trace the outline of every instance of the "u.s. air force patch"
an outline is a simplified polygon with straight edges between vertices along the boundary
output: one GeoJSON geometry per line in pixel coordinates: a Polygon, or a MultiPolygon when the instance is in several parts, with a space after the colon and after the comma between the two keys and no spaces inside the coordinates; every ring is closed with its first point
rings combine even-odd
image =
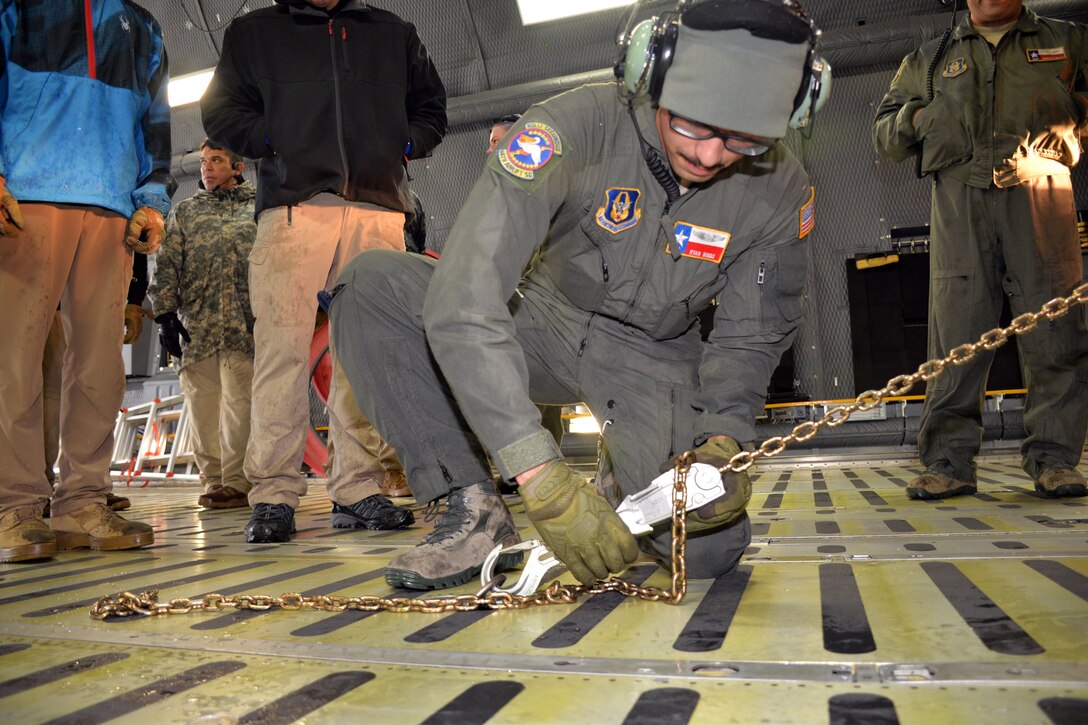
{"type": "Polygon", "coordinates": [[[502,168],[513,176],[525,180],[533,180],[537,172],[547,165],[554,157],[563,154],[562,142],[558,133],[548,125],[538,122],[528,122],[519,132],[515,133],[505,147],[497,151],[497,159],[502,168]]]}
{"type": "Polygon", "coordinates": [[[636,207],[641,194],[639,189],[619,187],[613,187],[606,190],[605,204],[597,210],[596,223],[601,227],[614,234],[618,233],[631,228],[638,224],[641,218],[642,210],[636,207]]]}
{"type": "Polygon", "coordinates": [[[948,78],[954,78],[966,72],[968,68],[966,60],[963,58],[957,58],[949,61],[945,66],[942,72],[943,77],[948,78]]]}

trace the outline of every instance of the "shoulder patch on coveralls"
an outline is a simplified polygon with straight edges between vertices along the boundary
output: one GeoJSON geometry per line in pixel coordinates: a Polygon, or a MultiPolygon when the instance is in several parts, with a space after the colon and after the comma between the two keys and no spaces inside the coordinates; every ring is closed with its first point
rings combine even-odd
{"type": "Polygon", "coordinates": [[[540,122],[528,122],[521,130],[512,137],[505,148],[499,149],[496,153],[497,161],[506,172],[522,180],[530,181],[534,179],[537,172],[544,168],[554,157],[563,154],[561,137],[553,128],[540,122]]]}
{"type": "Polygon", "coordinates": [[[635,188],[617,187],[611,187],[605,191],[605,204],[597,210],[596,223],[614,235],[638,225],[642,215],[642,210],[636,207],[641,195],[641,190],[635,188]]]}
{"type": "Polygon", "coordinates": [[[804,238],[814,227],[815,220],[814,209],[814,187],[810,187],[810,195],[809,199],[801,208],[799,212],[799,229],[798,238],[804,238]]]}

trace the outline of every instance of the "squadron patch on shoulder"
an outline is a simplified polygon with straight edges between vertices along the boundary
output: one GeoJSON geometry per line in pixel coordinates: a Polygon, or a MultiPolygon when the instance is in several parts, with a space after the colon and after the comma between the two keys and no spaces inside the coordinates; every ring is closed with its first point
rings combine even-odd
{"type": "Polygon", "coordinates": [[[731,232],[698,226],[687,222],[680,221],[675,223],[674,230],[675,242],[680,253],[684,257],[720,263],[731,238],[731,232]]]}
{"type": "Polygon", "coordinates": [[[554,157],[562,154],[562,142],[560,136],[551,126],[538,122],[529,122],[518,133],[514,134],[505,148],[499,149],[496,153],[498,162],[505,171],[520,179],[533,180],[537,172],[547,165],[554,157]]]}
{"type": "Polygon", "coordinates": [[[810,187],[810,195],[809,199],[802,207],[799,212],[799,229],[798,238],[804,238],[814,227],[815,220],[814,209],[814,187],[810,187]]]}
{"type": "Polygon", "coordinates": [[[966,72],[968,67],[965,58],[955,58],[946,64],[942,72],[942,76],[946,78],[954,78],[966,72]]]}
{"type": "Polygon", "coordinates": [[[1027,49],[1025,52],[1029,63],[1063,61],[1067,59],[1067,55],[1064,47],[1056,47],[1058,48],[1036,49],[1027,49]]]}
{"type": "Polygon", "coordinates": [[[604,205],[597,210],[596,223],[614,235],[638,225],[643,211],[636,206],[641,195],[640,189],[620,187],[611,187],[605,191],[606,198],[604,205]]]}

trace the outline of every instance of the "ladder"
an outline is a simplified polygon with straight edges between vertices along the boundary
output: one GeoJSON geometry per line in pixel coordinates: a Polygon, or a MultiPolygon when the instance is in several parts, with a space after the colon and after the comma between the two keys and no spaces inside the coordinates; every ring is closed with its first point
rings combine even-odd
{"type": "Polygon", "coordinates": [[[188,419],[188,411],[183,395],[176,394],[120,410],[115,424],[113,453],[111,457],[111,479],[129,484],[135,480],[144,481],[146,487],[152,480],[199,481],[200,477],[193,452],[188,419]]]}

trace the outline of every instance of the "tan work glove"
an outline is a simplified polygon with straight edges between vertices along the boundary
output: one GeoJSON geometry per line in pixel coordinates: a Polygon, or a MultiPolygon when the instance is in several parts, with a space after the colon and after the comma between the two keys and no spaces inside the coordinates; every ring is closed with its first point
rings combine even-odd
{"type": "Polygon", "coordinates": [[[144,206],[137,209],[129,219],[125,240],[126,245],[134,251],[145,254],[153,254],[159,249],[164,235],[164,223],[162,214],[156,209],[144,206]]]}
{"type": "Polygon", "coordinates": [[[519,487],[527,515],[546,545],[570,570],[579,581],[588,585],[607,578],[610,573],[620,573],[638,557],[638,548],[633,536],[608,502],[580,475],[562,461],[553,461],[519,487]]]}
{"type": "Polygon", "coordinates": [[[24,225],[22,214],[17,200],[6,187],[6,179],[0,175],[0,236],[9,237],[14,237],[18,236],[24,225]]]}
{"type": "MultiPolygon", "coordinates": [[[[726,492],[723,496],[692,511],[687,513],[687,530],[692,533],[726,525],[738,519],[744,512],[751,495],[751,482],[747,473],[727,471],[721,475],[726,492]]],[[[725,467],[733,456],[740,452],[740,445],[734,440],[726,436],[714,436],[693,450],[696,462],[711,465],[719,469],[725,467]]],[[[663,473],[675,468],[676,458],[661,467],[663,473]]]]}
{"type": "Polygon", "coordinates": [[[140,336],[142,332],[142,320],[145,316],[148,319],[154,319],[153,315],[147,310],[139,305],[131,304],[127,304],[124,311],[124,316],[125,332],[123,340],[123,344],[130,344],[135,342],[140,336]]]}

